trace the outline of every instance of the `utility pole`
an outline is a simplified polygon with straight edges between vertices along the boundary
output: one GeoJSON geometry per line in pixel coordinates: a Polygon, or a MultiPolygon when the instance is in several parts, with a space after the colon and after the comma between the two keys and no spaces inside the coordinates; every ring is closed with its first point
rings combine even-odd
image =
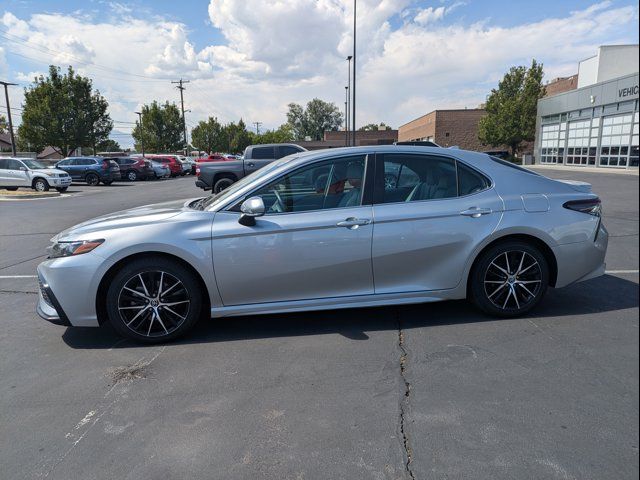
{"type": "Polygon", "coordinates": [[[172,81],[171,84],[179,84],[176,88],[180,90],[181,104],[182,118],[183,122],[184,138],[184,154],[187,155],[188,146],[187,141],[187,132],[185,115],[184,104],[183,91],[187,88],[182,85],[190,82],[185,80],[184,82],[182,78],[178,81],[172,81]]]}
{"type": "Polygon", "coordinates": [[[142,120],[142,112],[134,112],[139,116],[140,132],[140,140],[143,159],[145,157],[144,142],[144,130],[142,120]]]}
{"type": "Polygon", "coordinates": [[[13,129],[11,111],[8,93],[8,86],[15,86],[18,84],[0,81],[0,84],[4,85],[7,113],[11,143],[12,147],[12,156],[16,157],[16,147],[14,134],[13,129]]]}
{"type": "Polygon", "coordinates": [[[261,122],[255,121],[257,122],[252,122],[256,127],[256,134],[259,135],[260,133],[259,129],[263,122],[261,122]]]}
{"type": "Polygon", "coordinates": [[[353,21],[353,79],[352,102],[352,107],[351,112],[353,127],[353,137],[352,141],[354,146],[356,145],[356,0],[354,0],[354,4],[353,13],[354,16],[353,21]]]}
{"type": "Polygon", "coordinates": [[[348,83],[346,88],[347,90],[347,108],[346,119],[347,117],[346,125],[347,135],[346,133],[347,141],[347,146],[351,145],[350,144],[351,134],[350,132],[351,128],[349,118],[350,120],[350,115],[349,100],[351,89],[351,61],[353,57],[350,54],[347,58],[348,64],[348,83]]]}

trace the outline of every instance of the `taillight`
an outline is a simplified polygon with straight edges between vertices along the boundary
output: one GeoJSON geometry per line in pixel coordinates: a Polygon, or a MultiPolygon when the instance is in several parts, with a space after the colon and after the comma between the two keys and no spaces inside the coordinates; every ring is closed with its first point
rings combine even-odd
{"type": "Polygon", "coordinates": [[[199,178],[200,174],[200,168],[198,165],[196,168],[196,176],[198,176],[199,178]]]}
{"type": "Polygon", "coordinates": [[[108,170],[109,166],[109,163],[107,161],[103,161],[102,164],[102,169],[104,170],[108,170]]]}
{"type": "Polygon", "coordinates": [[[566,202],[563,206],[568,209],[596,216],[600,216],[602,209],[601,205],[601,201],[597,196],[596,198],[570,201],[566,202]]]}

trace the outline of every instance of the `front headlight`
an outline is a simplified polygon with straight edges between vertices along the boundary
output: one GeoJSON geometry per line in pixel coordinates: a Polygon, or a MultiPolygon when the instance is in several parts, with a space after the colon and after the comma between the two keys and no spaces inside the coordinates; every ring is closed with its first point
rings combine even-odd
{"type": "Polygon", "coordinates": [[[56,242],[50,247],[49,258],[55,258],[79,255],[81,254],[90,252],[103,243],[105,239],[101,239],[97,240],[89,240],[91,241],[84,240],[64,242],[56,242]]]}

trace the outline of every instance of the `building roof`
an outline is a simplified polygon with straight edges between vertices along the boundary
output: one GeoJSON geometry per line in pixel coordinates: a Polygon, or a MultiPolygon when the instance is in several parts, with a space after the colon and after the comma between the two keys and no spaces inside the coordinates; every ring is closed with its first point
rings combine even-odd
{"type": "Polygon", "coordinates": [[[459,108],[457,109],[436,109],[430,112],[415,118],[399,126],[399,129],[406,125],[407,125],[421,118],[423,118],[438,112],[456,112],[461,111],[459,112],[480,111],[484,111],[484,108],[459,108]]]}

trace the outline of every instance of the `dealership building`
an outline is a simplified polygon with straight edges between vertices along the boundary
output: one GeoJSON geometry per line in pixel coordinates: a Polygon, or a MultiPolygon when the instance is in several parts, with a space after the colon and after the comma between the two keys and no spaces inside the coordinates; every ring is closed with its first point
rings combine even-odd
{"type": "Polygon", "coordinates": [[[579,63],[577,79],[570,77],[563,80],[569,90],[546,96],[538,101],[534,153],[537,164],[561,164],[578,167],[583,166],[610,168],[638,168],[639,160],[639,45],[600,46],[597,54],[579,63]]]}

